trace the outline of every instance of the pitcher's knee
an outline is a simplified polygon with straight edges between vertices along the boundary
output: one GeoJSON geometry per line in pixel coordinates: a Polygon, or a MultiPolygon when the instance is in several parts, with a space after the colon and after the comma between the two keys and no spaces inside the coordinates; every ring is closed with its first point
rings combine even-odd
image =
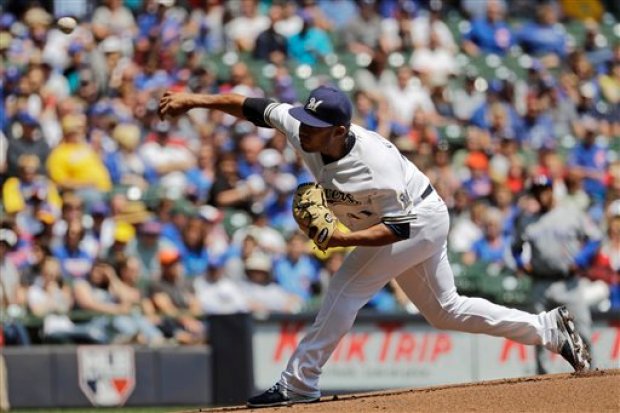
{"type": "Polygon", "coordinates": [[[457,298],[441,305],[440,309],[433,314],[426,316],[426,320],[435,328],[443,330],[460,330],[463,323],[463,320],[458,310],[458,302],[460,297],[455,297],[457,298]]]}
{"type": "Polygon", "coordinates": [[[444,330],[448,330],[453,329],[454,323],[452,319],[443,311],[438,314],[434,315],[431,317],[427,317],[427,320],[431,326],[437,329],[444,330]]]}

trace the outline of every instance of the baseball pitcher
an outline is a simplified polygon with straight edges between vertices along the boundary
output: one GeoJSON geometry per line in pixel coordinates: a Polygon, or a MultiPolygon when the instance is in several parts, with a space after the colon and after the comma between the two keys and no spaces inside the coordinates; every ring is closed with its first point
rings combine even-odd
{"type": "Polygon", "coordinates": [[[338,343],[351,327],[360,308],[387,283],[394,278],[430,324],[438,328],[505,337],[523,344],[543,346],[552,352],[561,354],[577,371],[589,370],[589,356],[568,312],[562,307],[538,315],[496,305],[484,299],[461,296],[457,293],[446,249],[449,219],[446,205],[430,184],[429,179],[387,140],[378,134],[351,123],[352,104],[346,94],[336,88],[321,86],[311,92],[305,106],[297,107],[260,98],[249,98],[234,94],[206,95],[166,92],[160,100],[160,116],[178,116],[193,108],[215,109],[252,122],[257,126],[276,128],[284,133],[293,147],[300,153],[317,182],[299,187],[292,213],[302,229],[322,249],[339,246],[355,246],[339,270],[332,278],[316,320],[293,354],[279,380],[272,388],[248,400],[248,407],[281,406],[319,401],[319,378],[323,367],[338,343]],[[352,230],[347,233],[337,230],[336,219],[352,230]]]}

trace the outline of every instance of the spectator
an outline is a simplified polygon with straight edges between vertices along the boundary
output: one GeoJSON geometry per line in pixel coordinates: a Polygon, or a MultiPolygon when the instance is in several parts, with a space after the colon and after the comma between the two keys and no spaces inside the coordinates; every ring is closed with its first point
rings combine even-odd
{"type": "Polygon", "coordinates": [[[272,273],[272,263],[270,258],[264,254],[256,253],[247,258],[244,265],[245,269],[246,279],[241,285],[247,300],[250,310],[256,313],[267,313],[271,312],[286,313],[294,313],[299,311],[301,306],[301,299],[296,295],[287,292],[280,286],[273,282],[272,273]]]}
{"type": "MultiPolygon", "coordinates": [[[[483,201],[477,201],[472,204],[470,209],[463,209],[461,213],[455,218],[452,231],[450,232],[448,244],[451,251],[458,254],[462,254],[472,250],[474,243],[484,235],[482,231],[485,213],[488,207],[483,201]]],[[[466,191],[461,196],[467,198],[466,191]]]]}
{"type": "Polygon", "coordinates": [[[386,99],[390,106],[390,110],[394,122],[401,128],[408,130],[414,115],[419,108],[430,114],[434,114],[435,110],[428,91],[422,86],[420,81],[412,75],[411,69],[406,66],[401,66],[397,71],[398,84],[393,86],[387,86],[384,92],[386,99]]]}
{"type": "Polygon", "coordinates": [[[300,32],[292,36],[288,39],[288,48],[291,58],[302,64],[306,64],[313,65],[323,60],[325,56],[333,52],[333,46],[329,37],[326,32],[319,28],[315,24],[314,17],[307,14],[303,15],[304,23],[300,32]]]}
{"type": "Polygon", "coordinates": [[[500,211],[490,207],[486,212],[483,223],[483,229],[484,236],[475,242],[472,247],[472,250],[468,251],[463,255],[462,260],[465,265],[471,265],[477,262],[492,264],[503,264],[505,255],[509,246],[509,242],[507,238],[503,236],[502,230],[503,224],[503,218],[500,211]]]}
{"type": "Polygon", "coordinates": [[[440,47],[438,37],[436,32],[431,32],[429,39],[428,46],[424,48],[417,48],[411,56],[410,60],[410,64],[412,68],[420,77],[425,85],[429,87],[441,85],[445,85],[448,81],[450,76],[455,75],[458,71],[458,66],[452,51],[440,47]]]}
{"type": "Polygon", "coordinates": [[[50,147],[42,135],[39,123],[35,118],[26,112],[21,112],[15,117],[16,123],[22,128],[10,128],[13,132],[21,130],[21,134],[17,136],[11,136],[8,143],[7,158],[7,174],[10,176],[16,176],[19,170],[19,160],[21,156],[26,154],[33,155],[40,161],[37,170],[38,174],[45,174],[45,163],[50,152],[50,147]]]}
{"type": "Polygon", "coordinates": [[[463,186],[467,192],[469,197],[473,199],[485,198],[490,195],[492,188],[492,183],[488,171],[489,165],[487,155],[481,152],[470,152],[466,161],[466,165],[470,173],[470,177],[462,182],[463,186]]]}
{"type": "Polygon", "coordinates": [[[39,159],[33,154],[23,154],[18,161],[19,173],[17,177],[10,178],[4,183],[2,191],[3,206],[6,214],[14,214],[29,209],[29,213],[35,217],[34,208],[36,203],[44,203],[48,205],[54,215],[60,211],[61,200],[55,185],[48,180],[45,176],[38,173],[40,165],[39,159]]]}
{"type": "Polygon", "coordinates": [[[157,0],[147,3],[144,12],[139,14],[137,20],[138,28],[139,32],[135,44],[138,61],[144,61],[144,59],[153,59],[152,62],[159,62],[158,67],[167,68],[173,65],[174,60],[171,51],[178,49],[178,44],[181,34],[181,20],[173,7],[174,2],[169,0],[157,0]]]}
{"type": "Polygon", "coordinates": [[[384,95],[385,89],[397,85],[397,78],[393,71],[388,67],[388,57],[386,53],[379,50],[373,54],[372,60],[366,68],[359,68],[355,73],[355,82],[359,90],[366,92],[375,100],[380,100],[385,99],[387,103],[387,96],[384,95]]]}
{"type": "Polygon", "coordinates": [[[465,75],[464,84],[462,88],[458,88],[453,91],[452,108],[454,114],[457,119],[461,121],[465,121],[472,118],[475,110],[485,103],[485,94],[476,87],[476,80],[481,79],[478,75],[476,71],[468,70],[465,75]]]}
{"type": "Polygon", "coordinates": [[[115,267],[128,256],[129,245],[135,237],[135,228],[129,223],[125,221],[119,220],[115,225],[113,237],[113,241],[109,248],[102,254],[106,262],[115,267]]]}
{"type": "Polygon", "coordinates": [[[277,64],[281,64],[285,62],[288,55],[286,37],[280,34],[276,31],[276,27],[283,17],[283,6],[279,4],[273,4],[269,11],[270,25],[267,29],[259,34],[256,40],[256,45],[253,50],[253,58],[277,64]]]}
{"type": "Polygon", "coordinates": [[[108,192],[111,188],[110,177],[99,157],[84,140],[86,121],[83,115],[67,115],[62,120],[63,140],[50,154],[47,165],[50,176],[60,189],[77,191],[80,195],[92,201],[101,197],[101,192],[108,192]]]}
{"type": "Polygon", "coordinates": [[[572,149],[569,155],[567,164],[581,173],[584,178],[584,189],[590,198],[595,202],[599,203],[603,201],[605,197],[606,191],[604,180],[604,171],[608,168],[607,159],[607,150],[595,141],[598,134],[598,123],[595,119],[587,118],[582,123],[586,134],[581,138],[579,143],[572,149]]]}
{"type": "Polygon", "coordinates": [[[388,104],[382,99],[378,101],[371,96],[375,95],[363,90],[356,90],[353,95],[354,111],[352,121],[370,130],[376,131],[384,136],[389,136],[389,113],[388,104]]]}
{"type": "MultiPolygon", "coordinates": [[[[559,206],[554,198],[551,180],[544,176],[533,177],[530,192],[537,203],[538,211],[532,214],[524,211],[518,219],[516,235],[512,244],[512,251],[518,268],[532,277],[533,287],[530,297],[533,310],[537,312],[559,305],[566,305],[569,311],[574,315],[576,327],[581,331],[588,344],[591,336],[591,315],[587,304],[584,299],[583,284],[579,282],[579,278],[589,266],[600,244],[601,233],[583,212],[566,206],[559,206]],[[527,262],[521,255],[524,243],[530,246],[530,258],[527,262]]],[[[541,351],[537,351],[537,372],[544,373],[548,370],[541,356],[541,351]]]]}
{"type": "Polygon", "coordinates": [[[566,54],[566,34],[562,25],[558,24],[558,19],[557,12],[554,5],[549,2],[538,7],[537,12],[536,20],[528,23],[523,26],[517,34],[517,43],[523,48],[525,52],[540,57],[546,67],[556,67],[559,63],[560,59],[564,58],[566,54]]]}
{"type": "Polygon", "coordinates": [[[260,137],[254,134],[249,134],[242,137],[239,146],[240,157],[237,163],[240,177],[245,180],[249,178],[252,175],[256,175],[260,177],[262,175],[263,169],[259,161],[259,155],[264,148],[264,144],[260,137]]]}
{"type": "Polygon", "coordinates": [[[527,108],[521,124],[522,128],[518,134],[517,138],[534,149],[538,149],[542,147],[554,147],[556,144],[556,137],[554,133],[554,127],[552,119],[548,112],[544,108],[543,104],[540,99],[535,96],[528,96],[527,101],[527,108]]]}
{"type": "Polygon", "coordinates": [[[53,223],[52,230],[52,247],[59,244],[66,233],[69,222],[74,220],[83,222],[84,218],[84,207],[82,199],[77,196],[74,192],[65,192],[62,196],[62,201],[61,214],[60,218],[53,223]]]}
{"type": "Polygon", "coordinates": [[[25,292],[20,283],[20,277],[17,269],[9,259],[7,255],[9,251],[17,245],[18,239],[17,234],[9,228],[0,228],[0,309],[2,313],[7,315],[6,320],[4,317],[0,326],[3,331],[5,343],[8,345],[30,345],[30,338],[26,329],[17,319],[24,314],[23,307],[26,303],[26,297],[25,292]]]}
{"type": "Polygon", "coordinates": [[[99,247],[98,249],[97,256],[111,246],[114,240],[114,234],[116,225],[113,219],[109,216],[110,210],[106,202],[100,202],[93,205],[90,210],[90,214],[92,218],[92,225],[89,230],[90,234],[97,242],[99,247]]]}
{"type": "Polygon", "coordinates": [[[207,0],[202,3],[202,8],[194,8],[191,13],[190,20],[187,27],[190,37],[194,38],[198,44],[198,48],[203,50],[208,53],[218,53],[222,51],[224,47],[224,28],[223,24],[225,9],[220,0],[207,0]]]}
{"type": "Polygon", "coordinates": [[[91,271],[95,259],[86,251],[82,243],[85,233],[82,223],[77,218],[67,222],[67,227],[62,244],[53,249],[53,254],[60,262],[64,279],[68,282],[72,282],[79,279],[85,279],[91,271]]]}
{"type": "Polygon", "coordinates": [[[189,217],[195,214],[195,211],[192,205],[184,198],[181,198],[174,201],[172,208],[170,211],[170,220],[163,223],[161,231],[162,237],[167,243],[172,244],[177,250],[181,250],[184,248],[183,233],[188,221],[189,217]]]}
{"type": "Polygon", "coordinates": [[[147,142],[143,144],[140,150],[140,155],[145,162],[147,167],[153,168],[157,172],[159,182],[164,188],[177,189],[182,188],[186,182],[185,172],[194,166],[195,161],[191,153],[188,149],[184,141],[180,138],[170,136],[171,126],[168,121],[157,122],[154,128],[154,132],[147,138],[147,142]]]}
{"type": "Polygon", "coordinates": [[[434,149],[437,145],[439,140],[439,135],[429,118],[429,114],[419,107],[414,115],[408,137],[413,144],[419,156],[431,156],[434,149]]]}
{"type": "Polygon", "coordinates": [[[244,313],[249,311],[247,302],[242,290],[237,283],[227,276],[221,261],[213,260],[209,265],[203,276],[195,278],[193,285],[197,297],[201,305],[202,311],[207,314],[225,314],[244,313]]]}
{"type": "Polygon", "coordinates": [[[343,31],[344,37],[344,42],[349,52],[356,54],[365,53],[371,56],[379,49],[386,52],[390,51],[382,41],[381,19],[376,10],[376,4],[374,0],[362,0],[360,4],[359,14],[351,20],[343,31]]]}
{"type": "Polygon", "coordinates": [[[140,279],[142,282],[149,283],[157,280],[160,276],[161,270],[159,262],[159,254],[164,248],[163,242],[160,238],[162,228],[159,222],[153,220],[142,223],[138,228],[136,238],[129,246],[127,256],[136,257],[140,260],[140,279]]]}
{"type": "Polygon", "coordinates": [[[213,146],[208,144],[202,144],[198,152],[196,165],[188,170],[186,174],[189,185],[191,185],[196,194],[196,202],[203,203],[210,201],[209,196],[209,192],[214,182],[216,176],[215,167],[216,155],[213,146]]]}
{"type": "Polygon", "coordinates": [[[211,189],[209,198],[215,207],[225,207],[243,210],[249,212],[252,207],[253,199],[261,194],[264,190],[264,181],[260,180],[249,180],[245,181],[241,179],[236,157],[234,153],[225,153],[220,155],[216,168],[216,179],[211,189]]]}
{"type": "Polygon", "coordinates": [[[28,306],[32,314],[43,319],[42,333],[44,342],[51,343],[83,343],[104,344],[107,338],[101,329],[91,328],[87,324],[77,325],[69,318],[68,313],[73,307],[73,298],[70,286],[62,280],[60,264],[57,260],[48,256],[43,262],[39,274],[28,288],[27,294],[28,306]]]}
{"type": "Polygon", "coordinates": [[[202,308],[191,285],[183,276],[183,268],[179,252],[172,249],[165,249],[160,252],[159,257],[161,269],[161,278],[152,285],[151,297],[157,310],[163,319],[162,328],[166,337],[173,338],[182,344],[197,344],[205,341],[206,337],[205,325],[195,317],[202,316],[202,308]]]}
{"type": "Polygon", "coordinates": [[[233,234],[232,241],[232,245],[240,245],[247,235],[248,234],[252,234],[252,236],[258,243],[259,248],[266,253],[274,255],[284,254],[286,250],[286,242],[282,234],[273,228],[269,227],[268,222],[268,218],[264,210],[256,213],[251,214],[252,222],[248,225],[239,229],[233,234]]]}
{"type": "Polygon", "coordinates": [[[118,274],[118,282],[116,286],[121,301],[132,305],[132,320],[135,325],[136,342],[140,344],[153,345],[163,344],[164,339],[163,334],[156,326],[161,320],[156,314],[155,308],[152,302],[147,296],[148,292],[143,288],[140,287],[140,275],[141,271],[139,258],[134,257],[121,258],[117,263],[116,271],[118,274]]]}
{"type": "Polygon", "coordinates": [[[620,60],[615,60],[607,64],[608,68],[605,73],[599,76],[599,85],[603,96],[608,103],[617,105],[620,101],[620,60]]]}
{"type": "MultiPolygon", "coordinates": [[[[352,2],[347,0],[319,0],[317,4],[323,15],[328,21],[328,27],[333,28],[334,33],[339,37],[342,32],[342,28],[345,28],[354,18],[358,16],[359,12],[356,2],[352,2]]],[[[363,3],[372,3],[374,0],[367,0],[363,3]]]]}
{"type": "Polygon", "coordinates": [[[566,173],[564,178],[565,190],[566,192],[559,198],[558,203],[561,205],[570,205],[574,208],[584,212],[586,212],[591,203],[589,197],[583,188],[583,181],[582,174],[577,170],[570,168],[566,173]]]}
{"type": "Polygon", "coordinates": [[[308,250],[307,238],[304,235],[297,232],[292,234],[287,241],[287,252],[285,256],[275,261],[273,268],[273,274],[275,281],[289,293],[297,295],[302,301],[306,301],[311,298],[313,289],[312,285],[320,282],[319,271],[316,264],[311,257],[308,250]]]}
{"type": "Polygon", "coordinates": [[[560,91],[559,85],[552,85],[542,92],[541,99],[546,99],[549,115],[550,115],[554,126],[553,135],[558,138],[561,138],[571,134],[575,128],[575,123],[577,116],[576,106],[570,97],[560,91]]]}
{"type": "Polygon", "coordinates": [[[620,308],[620,200],[615,200],[610,203],[607,210],[607,215],[608,227],[607,232],[595,257],[592,266],[588,272],[588,277],[593,280],[601,280],[608,284],[610,292],[610,305],[612,309],[616,309],[620,308]]]}
{"type": "Polygon", "coordinates": [[[129,9],[123,5],[123,0],[105,0],[103,5],[99,6],[95,11],[91,19],[93,33],[96,39],[103,39],[109,36],[117,36],[121,38],[131,39],[137,33],[137,26],[133,15],[129,9]]]}
{"type": "Polygon", "coordinates": [[[501,184],[495,184],[491,196],[492,206],[498,210],[501,217],[501,234],[504,239],[511,239],[514,232],[514,225],[518,210],[514,203],[514,198],[513,194],[508,186],[500,183],[501,184]]]}
{"type": "Polygon", "coordinates": [[[146,189],[150,182],[156,181],[156,173],[144,160],[137,150],[140,143],[140,130],[136,125],[130,124],[118,124],[113,131],[112,136],[118,145],[118,151],[109,152],[104,160],[105,165],[109,172],[111,180],[114,185],[119,185],[136,186],[141,189],[146,189]]]}
{"type": "Polygon", "coordinates": [[[134,342],[138,333],[138,325],[131,313],[132,307],[130,303],[122,300],[119,291],[119,281],[117,275],[112,267],[103,261],[98,261],[93,264],[92,270],[87,277],[76,280],[73,285],[76,305],[78,309],[90,312],[94,315],[87,327],[97,332],[96,336],[106,337],[102,340],[107,343],[129,343],[134,342]],[[112,330],[112,336],[108,335],[108,330],[112,330]]]}
{"type": "Polygon", "coordinates": [[[434,151],[433,156],[434,164],[427,170],[425,172],[431,181],[431,183],[448,205],[452,205],[454,202],[454,197],[456,192],[461,186],[461,182],[452,163],[452,155],[445,145],[439,145],[434,151]]]}
{"type": "Polygon", "coordinates": [[[428,48],[430,40],[431,33],[436,34],[439,47],[450,51],[455,52],[457,49],[452,33],[448,27],[444,22],[443,11],[443,2],[440,0],[433,0],[429,2],[429,12],[425,14],[421,14],[414,18],[411,24],[411,36],[414,49],[421,48],[428,48]]]}
{"type": "Polygon", "coordinates": [[[470,55],[475,56],[481,53],[487,54],[492,53],[500,55],[505,55],[513,44],[514,40],[511,30],[505,19],[505,4],[497,0],[492,0],[487,2],[486,9],[486,17],[472,21],[471,27],[463,36],[462,46],[466,53],[470,55]]]}
{"type": "Polygon", "coordinates": [[[198,216],[194,216],[189,218],[183,229],[183,244],[179,252],[181,256],[184,269],[184,276],[192,279],[199,277],[207,271],[209,262],[209,254],[206,247],[206,241],[207,237],[206,228],[206,224],[202,218],[198,216]]]}
{"type": "Polygon", "coordinates": [[[225,32],[226,36],[231,43],[230,48],[243,52],[251,52],[255,47],[255,42],[260,33],[268,29],[270,25],[269,18],[260,14],[258,8],[258,0],[242,0],[240,6],[240,15],[234,18],[225,25],[225,32]]]}
{"type": "Polygon", "coordinates": [[[269,226],[276,229],[283,234],[288,234],[297,231],[298,227],[290,213],[292,206],[293,194],[297,186],[297,180],[292,174],[284,173],[279,175],[275,178],[274,187],[274,191],[271,200],[266,201],[265,208],[265,213],[268,218],[268,222],[269,226]]]}

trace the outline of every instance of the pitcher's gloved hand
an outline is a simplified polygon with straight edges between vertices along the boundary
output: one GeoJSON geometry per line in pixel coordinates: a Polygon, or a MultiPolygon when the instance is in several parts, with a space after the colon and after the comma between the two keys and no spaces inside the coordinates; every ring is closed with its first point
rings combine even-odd
{"type": "Polygon", "coordinates": [[[293,201],[293,215],[300,228],[312,239],[319,249],[326,250],[330,240],[337,226],[337,220],[327,205],[325,194],[321,185],[314,183],[305,183],[298,186],[293,201]]]}

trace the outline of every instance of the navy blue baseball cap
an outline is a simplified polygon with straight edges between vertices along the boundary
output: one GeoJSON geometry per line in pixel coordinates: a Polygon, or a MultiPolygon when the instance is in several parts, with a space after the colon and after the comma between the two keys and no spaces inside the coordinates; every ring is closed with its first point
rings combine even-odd
{"type": "Polygon", "coordinates": [[[547,176],[542,174],[534,176],[531,180],[530,187],[530,191],[534,192],[553,187],[553,183],[551,179],[547,176]]]}
{"type": "Polygon", "coordinates": [[[322,128],[334,126],[349,126],[351,122],[352,112],[352,106],[351,102],[346,94],[337,88],[329,86],[320,86],[311,92],[306,103],[303,107],[295,107],[289,110],[289,113],[292,117],[309,126],[322,128]]]}
{"type": "Polygon", "coordinates": [[[39,126],[39,123],[36,118],[35,118],[27,112],[22,112],[17,113],[15,120],[23,125],[28,126],[32,126],[34,127],[39,126]]]}

